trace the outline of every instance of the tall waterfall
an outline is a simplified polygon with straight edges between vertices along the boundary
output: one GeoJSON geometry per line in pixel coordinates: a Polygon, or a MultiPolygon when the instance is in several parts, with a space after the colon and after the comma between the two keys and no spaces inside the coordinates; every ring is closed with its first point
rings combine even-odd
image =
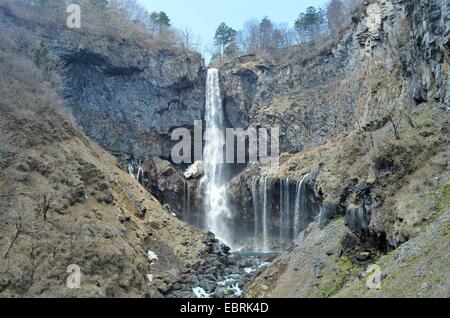
{"type": "Polygon", "coordinates": [[[228,245],[231,245],[232,240],[227,221],[232,216],[227,206],[226,192],[227,188],[224,178],[224,151],[225,141],[223,112],[220,94],[219,77],[217,69],[209,69],[207,74],[206,97],[206,110],[205,119],[206,123],[205,138],[205,147],[203,156],[205,167],[205,174],[202,183],[205,187],[204,198],[204,202],[206,214],[206,224],[207,230],[211,231],[222,241],[228,245]]]}

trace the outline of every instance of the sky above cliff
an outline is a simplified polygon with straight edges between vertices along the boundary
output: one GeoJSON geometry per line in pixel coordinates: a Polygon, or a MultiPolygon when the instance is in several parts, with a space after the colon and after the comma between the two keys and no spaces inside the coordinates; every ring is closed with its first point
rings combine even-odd
{"type": "MultiPolygon", "coordinates": [[[[222,21],[237,30],[241,29],[245,22],[251,18],[256,18],[261,19],[267,15],[276,23],[288,23],[291,27],[300,13],[305,11],[308,6],[323,7],[327,1],[325,0],[139,0],[149,11],[165,11],[169,16],[174,26],[181,29],[190,28],[194,34],[201,37],[201,45],[203,49],[211,46],[216,28],[222,21]]],[[[208,56],[208,51],[203,53],[208,56]]]]}

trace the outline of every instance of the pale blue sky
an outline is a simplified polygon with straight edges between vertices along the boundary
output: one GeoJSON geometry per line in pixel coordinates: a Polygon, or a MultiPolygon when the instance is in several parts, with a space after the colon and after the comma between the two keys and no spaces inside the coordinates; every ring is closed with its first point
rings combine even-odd
{"type": "Polygon", "coordinates": [[[237,30],[242,28],[243,24],[250,18],[256,18],[260,19],[267,15],[276,23],[288,23],[291,27],[295,20],[301,12],[305,11],[308,6],[323,7],[328,0],[138,0],[150,11],[165,11],[171,19],[173,25],[178,28],[182,29],[189,27],[194,34],[201,36],[203,48],[212,43],[215,31],[218,26],[222,21],[237,30]]]}

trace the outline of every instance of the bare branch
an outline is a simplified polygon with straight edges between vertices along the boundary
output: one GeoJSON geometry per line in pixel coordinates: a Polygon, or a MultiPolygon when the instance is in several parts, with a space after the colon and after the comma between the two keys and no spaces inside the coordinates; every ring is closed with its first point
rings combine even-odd
{"type": "Polygon", "coordinates": [[[54,196],[51,192],[51,194],[44,194],[43,197],[43,206],[42,211],[44,218],[45,222],[47,219],[47,215],[50,208],[54,201],[54,196]]]}

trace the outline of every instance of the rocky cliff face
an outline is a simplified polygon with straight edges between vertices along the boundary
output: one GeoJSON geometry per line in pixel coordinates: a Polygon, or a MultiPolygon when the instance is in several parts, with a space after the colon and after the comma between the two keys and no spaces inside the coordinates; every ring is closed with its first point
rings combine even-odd
{"type": "Polygon", "coordinates": [[[17,30],[16,41],[21,42],[23,37],[34,39],[35,43],[28,49],[31,56],[41,44],[54,57],[55,71],[62,76],[64,89],[60,93],[64,98],[64,102],[71,110],[78,124],[90,138],[118,157],[123,168],[127,167],[127,160],[133,159],[133,163],[143,163],[145,186],[159,196],[163,203],[169,203],[174,212],[179,214],[183,212],[184,178],[171,178],[172,186],[170,200],[164,192],[168,189],[156,180],[159,174],[153,174],[158,168],[151,159],[156,156],[170,161],[171,150],[174,143],[171,139],[172,130],[176,128],[185,128],[192,129],[195,120],[202,120],[204,111],[206,73],[203,58],[198,54],[186,49],[166,46],[156,43],[139,42],[135,39],[96,34],[85,30],[70,30],[63,25],[50,27],[18,17],[6,7],[0,7],[0,25],[17,30]]]}
{"type": "MultiPolygon", "coordinates": [[[[339,219],[358,240],[348,254],[356,268],[363,269],[368,258],[375,263],[381,255],[420,235],[420,230],[448,211],[440,202],[448,190],[448,135],[450,82],[448,73],[450,18],[448,1],[390,1],[380,0],[367,2],[353,18],[352,23],[339,40],[315,56],[292,56],[280,62],[248,55],[223,64],[221,70],[225,109],[230,126],[238,127],[279,125],[281,129],[281,166],[277,173],[263,167],[250,167],[233,179],[230,189],[230,201],[251,220],[253,207],[251,188],[252,180],[268,174],[271,186],[272,222],[276,227],[279,210],[280,182],[296,182],[309,173],[308,185],[313,188],[316,204],[320,204],[320,212],[312,226],[319,228],[315,239],[299,237],[299,251],[289,252],[289,257],[315,254],[310,244],[321,244],[320,229],[327,231],[330,220],[339,219]]],[[[286,286],[274,279],[283,273],[287,266],[281,259],[274,272],[268,271],[261,277],[269,277],[254,286],[254,290],[275,291],[270,295],[278,295],[286,286]]],[[[333,266],[349,266],[345,263],[328,265],[321,255],[314,255],[309,269],[313,274],[317,266],[333,271],[333,266]]],[[[325,287],[322,296],[330,296],[338,293],[348,278],[347,274],[329,290],[325,287]]],[[[307,296],[313,289],[300,285],[292,287],[302,296],[307,296]]],[[[350,265],[344,272],[353,270],[350,265]]]]}
{"type": "Polygon", "coordinates": [[[200,55],[184,49],[164,47],[153,44],[141,43],[129,38],[118,38],[98,35],[80,30],[73,31],[63,27],[48,27],[18,18],[6,8],[0,7],[0,23],[9,27],[26,29],[27,37],[33,37],[42,41],[46,48],[59,59],[59,70],[64,78],[64,96],[66,105],[70,107],[76,119],[87,135],[114,154],[125,157],[139,159],[153,155],[169,158],[172,142],[169,134],[173,128],[193,126],[194,121],[203,118],[205,77],[204,61],[200,55]]]}
{"type": "Polygon", "coordinates": [[[204,103],[204,87],[205,79],[203,61],[200,56],[187,52],[172,52],[165,50],[149,50],[135,45],[113,42],[101,43],[106,46],[98,50],[61,46],[56,42],[52,50],[65,61],[65,72],[66,82],[65,99],[80,124],[88,135],[115,154],[128,155],[134,158],[141,158],[153,155],[169,158],[172,144],[170,136],[173,128],[193,126],[194,121],[202,118],[204,103]]]}
{"type": "Polygon", "coordinates": [[[439,101],[449,106],[448,58],[449,6],[448,1],[371,1],[356,13],[351,24],[336,44],[329,44],[316,56],[304,56],[301,50],[280,62],[258,58],[253,55],[242,56],[221,66],[221,77],[224,95],[223,100],[230,127],[267,126],[279,125],[281,129],[281,152],[298,152],[311,145],[324,143],[334,136],[360,125],[362,129],[372,129],[384,124],[386,119],[380,104],[389,109],[395,108],[392,104],[401,104],[408,108],[426,101],[439,101]]]}

